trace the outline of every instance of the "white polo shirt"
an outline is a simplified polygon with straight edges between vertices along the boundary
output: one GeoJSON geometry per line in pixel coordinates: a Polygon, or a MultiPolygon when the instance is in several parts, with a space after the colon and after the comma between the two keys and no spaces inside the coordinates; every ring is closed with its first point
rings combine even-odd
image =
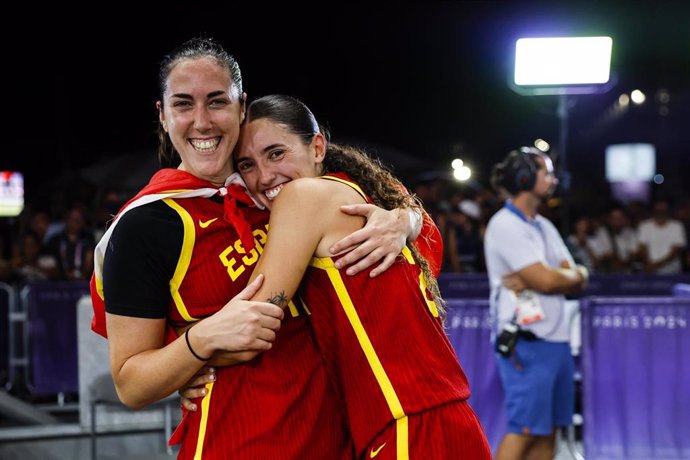
{"type": "MultiPolygon", "coordinates": [[[[529,219],[509,201],[489,221],[485,235],[484,250],[491,291],[490,304],[495,332],[501,329],[505,323],[512,319],[515,308],[515,301],[509,290],[502,286],[502,277],[520,270],[539,261],[548,267],[559,268],[562,261],[567,261],[574,266],[573,260],[558,231],[549,220],[538,214],[534,220],[529,219]]],[[[569,341],[569,319],[565,312],[565,295],[545,295],[536,293],[545,314],[545,319],[522,327],[535,333],[538,337],[548,341],[565,342],[569,341]]]]}

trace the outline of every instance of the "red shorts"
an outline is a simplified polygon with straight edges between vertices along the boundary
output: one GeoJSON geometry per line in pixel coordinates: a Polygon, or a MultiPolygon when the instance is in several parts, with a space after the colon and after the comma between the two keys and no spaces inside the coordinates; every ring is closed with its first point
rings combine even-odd
{"type": "Polygon", "coordinates": [[[432,458],[445,459],[492,460],[491,450],[484,432],[478,419],[467,401],[460,401],[441,406],[397,420],[389,424],[370,444],[365,452],[360,453],[360,459],[393,460],[420,459],[428,459],[432,458]]]}

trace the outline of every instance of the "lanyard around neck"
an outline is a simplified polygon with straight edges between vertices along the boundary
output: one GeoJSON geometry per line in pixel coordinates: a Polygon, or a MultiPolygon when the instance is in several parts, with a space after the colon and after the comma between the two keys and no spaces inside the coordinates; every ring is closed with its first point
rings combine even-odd
{"type": "Polygon", "coordinates": [[[537,220],[535,215],[535,219],[530,219],[516,206],[514,204],[511,200],[507,200],[504,205],[504,207],[519,217],[523,221],[531,225],[537,229],[542,237],[542,238],[546,244],[546,239],[541,224],[537,220]]]}

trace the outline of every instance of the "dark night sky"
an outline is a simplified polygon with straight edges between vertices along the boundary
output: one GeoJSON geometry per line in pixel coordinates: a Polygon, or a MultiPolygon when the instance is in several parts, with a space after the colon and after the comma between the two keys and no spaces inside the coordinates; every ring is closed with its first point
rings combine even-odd
{"type": "Polygon", "coordinates": [[[546,2],[433,2],[404,5],[334,5],[306,8],[217,4],[210,6],[165,7],[156,16],[112,4],[100,12],[43,11],[42,19],[28,14],[15,18],[21,34],[4,32],[3,68],[11,83],[6,95],[7,151],[3,153],[0,168],[24,170],[27,190],[67,170],[81,168],[129,151],[154,156],[158,60],[185,39],[200,34],[216,37],[239,60],[249,98],[271,93],[287,93],[300,97],[331,130],[334,138],[365,142],[382,150],[395,149],[425,160],[430,169],[442,167],[458,154],[475,167],[476,180],[486,184],[491,164],[501,159],[508,150],[542,137],[557,145],[556,96],[527,97],[512,92],[507,85],[514,40],[520,36],[575,35],[611,35],[614,40],[613,69],[619,82],[606,94],[575,97],[569,128],[568,161],[576,188],[588,180],[603,180],[603,153],[606,143],[642,141],[657,143],[660,170],[690,195],[690,33],[690,3],[657,1],[653,2],[618,2],[619,8],[604,2],[575,2],[578,6],[553,6],[546,2]],[[649,103],[616,118],[606,115],[619,94],[639,88],[647,93],[649,103]],[[660,116],[654,93],[664,87],[671,95],[667,116],[660,116]]]}

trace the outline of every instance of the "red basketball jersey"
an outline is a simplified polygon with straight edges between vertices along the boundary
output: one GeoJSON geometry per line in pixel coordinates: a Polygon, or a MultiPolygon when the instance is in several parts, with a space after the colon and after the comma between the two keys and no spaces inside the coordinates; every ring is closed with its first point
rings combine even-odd
{"type": "MultiPolygon", "coordinates": [[[[180,426],[173,437],[172,442],[182,442],[179,459],[220,459],[351,458],[351,440],[309,329],[305,312],[291,306],[286,309],[286,316],[273,347],[251,362],[217,369],[217,381],[207,386],[209,392],[201,401],[196,412],[186,413],[180,426]]],[[[255,249],[245,251],[235,228],[223,219],[223,203],[203,198],[163,200],[179,214],[184,225],[183,247],[171,285],[172,298],[169,319],[177,326],[201,319],[215,312],[245,287],[266,241],[268,214],[255,208],[244,208],[243,212],[251,225],[255,239],[255,249]]]]}
{"type": "MultiPolygon", "coordinates": [[[[363,454],[376,435],[393,421],[453,401],[463,400],[469,398],[469,385],[439,319],[435,303],[430,298],[420,271],[406,247],[403,254],[391,268],[375,278],[368,277],[370,269],[350,277],[334,267],[333,258],[313,258],[300,286],[299,299],[311,313],[310,320],[327,369],[336,391],[346,407],[348,421],[358,456],[363,454]]],[[[342,174],[334,179],[346,183],[363,195],[359,187],[342,179],[342,174]]]]}

